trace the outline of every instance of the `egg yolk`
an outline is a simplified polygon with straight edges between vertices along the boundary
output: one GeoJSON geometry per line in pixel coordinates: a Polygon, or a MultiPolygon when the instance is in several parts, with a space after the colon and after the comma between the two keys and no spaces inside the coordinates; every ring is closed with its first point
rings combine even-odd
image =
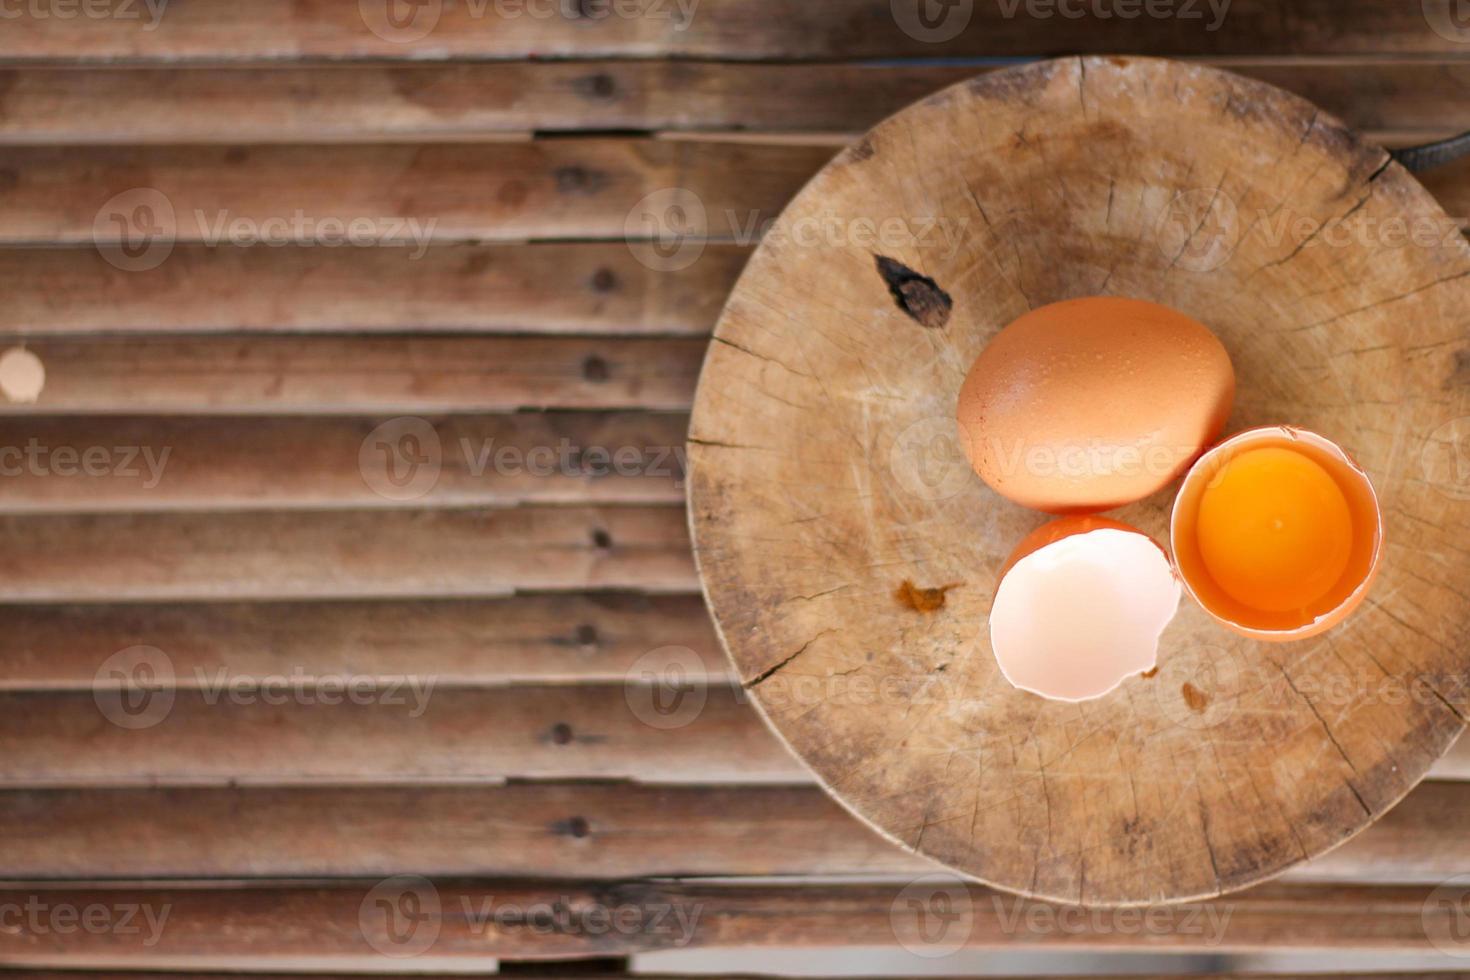
{"type": "Polygon", "coordinates": [[[1270,612],[1299,611],[1324,596],[1343,575],[1349,560],[1353,536],[1352,516],[1346,498],[1336,481],[1318,462],[1296,451],[1279,447],[1265,447],[1244,452],[1230,460],[1201,495],[1197,523],[1197,539],[1202,560],[1211,577],[1228,596],[1253,609],[1270,612]]]}

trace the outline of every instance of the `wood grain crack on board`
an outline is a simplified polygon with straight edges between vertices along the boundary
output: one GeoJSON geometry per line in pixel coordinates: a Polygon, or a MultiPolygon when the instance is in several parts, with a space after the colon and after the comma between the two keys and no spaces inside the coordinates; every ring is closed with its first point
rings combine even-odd
{"type": "MultiPolygon", "coordinates": [[[[1446,645],[1439,639],[1410,623],[1402,617],[1392,611],[1379,600],[1369,596],[1365,601],[1366,605],[1378,611],[1391,621],[1413,634],[1424,638],[1448,653],[1458,654],[1458,651],[1446,645]]],[[[1396,588],[1386,598],[1392,598],[1400,591],[1396,588]]]]}
{"type": "Polygon", "coordinates": [[[721,336],[716,335],[711,337],[712,341],[726,346],[755,358],[778,366],[785,370],[802,377],[810,377],[810,375],[800,372],[773,358],[759,353],[749,348],[731,341],[721,336]]]}
{"type": "Polygon", "coordinates": [[[809,594],[799,594],[788,597],[784,602],[808,601],[834,594],[847,587],[845,586],[838,586],[832,588],[809,594]]]}
{"type": "Polygon", "coordinates": [[[1394,162],[1393,154],[1385,153],[1384,159],[1373,172],[1369,174],[1364,183],[1370,184],[1377,180],[1386,171],[1390,164],[1394,162]]]}
{"type": "MultiPolygon", "coordinates": [[[[1370,598],[1365,601],[1367,606],[1380,612],[1387,618],[1411,633],[1431,642],[1450,653],[1455,652],[1441,640],[1414,626],[1378,602],[1370,598]]],[[[1418,676],[1425,677],[1425,686],[1459,722],[1462,726],[1470,725],[1470,719],[1433,684],[1422,673],[1418,676]]]]}
{"type": "Polygon", "coordinates": [[[1206,848],[1214,878],[1216,895],[1222,893],[1224,889],[1217,858],[1210,836],[1210,824],[1207,807],[1201,790],[1196,780],[1195,786],[1201,824],[1201,830],[1202,838],[1206,848]]]}
{"type": "MultiPolygon", "coordinates": [[[[1214,208],[1229,172],[1225,171],[1213,190],[1212,195],[1199,221],[1192,231],[1187,235],[1180,247],[1167,266],[1165,271],[1172,270],[1214,212],[1214,208]]],[[[1193,162],[1191,161],[1189,172],[1193,170],[1193,162]]]]}
{"type": "Polygon", "coordinates": [[[707,447],[749,450],[756,450],[760,448],[756,446],[732,443],[715,440],[708,440],[690,436],[685,438],[688,444],[707,447]]]}
{"type": "Polygon", "coordinates": [[[1432,685],[1426,684],[1431,693],[1458,719],[1462,725],[1470,724],[1470,720],[1451,702],[1447,698],[1438,688],[1432,685]]]}
{"type": "MultiPolygon", "coordinates": [[[[1355,775],[1361,775],[1356,765],[1339,742],[1314,703],[1301,692],[1290,677],[1284,666],[1278,662],[1276,665],[1287,685],[1301,702],[1310,710],[1324,734],[1355,775]]],[[[1344,780],[1344,783],[1367,815],[1372,816],[1373,811],[1351,780],[1344,780]]]]}
{"type": "Polygon", "coordinates": [[[1331,228],[1338,228],[1349,218],[1363,207],[1373,196],[1371,190],[1342,214],[1328,221],[1319,223],[1291,251],[1281,258],[1267,262],[1257,268],[1247,277],[1248,279],[1265,270],[1286,264],[1295,258],[1324,232],[1331,228]]]}
{"type": "Polygon", "coordinates": [[[1285,333],[1295,333],[1322,326],[1370,310],[1415,296],[1436,286],[1462,279],[1470,275],[1470,271],[1465,271],[1436,279],[1406,292],[1337,314],[1327,318],[1290,329],[1285,333]]]}
{"type": "Polygon", "coordinates": [[[835,631],[835,629],[828,629],[822,631],[804,644],[797,650],[747,682],[743,686],[747,689],[754,688],[785,667],[803,653],[820,638],[835,631]]]}
{"type": "Polygon", "coordinates": [[[1295,151],[1298,153],[1305,144],[1315,129],[1318,123],[1320,115],[1320,109],[1314,108],[1310,117],[1303,131],[1295,151]]]}

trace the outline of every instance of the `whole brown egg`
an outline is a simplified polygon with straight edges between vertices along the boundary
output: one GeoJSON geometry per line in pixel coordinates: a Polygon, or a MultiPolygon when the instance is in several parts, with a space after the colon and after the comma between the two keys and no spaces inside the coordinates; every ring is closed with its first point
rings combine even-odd
{"type": "Polygon", "coordinates": [[[1138,500],[1168,485],[1221,434],[1234,400],[1235,378],[1228,352],[1207,326],[1157,303],[1120,297],[1089,297],[1053,303],[1030,311],[1001,330],[976,359],[959,393],[957,414],[963,446],[976,473],[995,491],[1021,505],[1056,514],[1099,512],[1138,500]]]}

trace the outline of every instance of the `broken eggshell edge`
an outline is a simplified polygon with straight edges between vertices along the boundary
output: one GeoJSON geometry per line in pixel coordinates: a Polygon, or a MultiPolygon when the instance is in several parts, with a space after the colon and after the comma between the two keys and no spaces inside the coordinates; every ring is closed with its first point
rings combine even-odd
{"type": "MultiPolygon", "coordinates": [[[[1020,542],[1002,568],[993,601],[989,625],[992,653],[1003,676],[1014,687],[1050,700],[1075,703],[1097,699],[1110,693],[1131,675],[1145,673],[1157,666],[1159,639],[1176,614],[1183,594],[1183,588],[1173,564],[1164,548],[1142,531],[1121,522],[1093,515],[1077,515],[1058,518],[1035,529],[1020,542]],[[1041,689],[1051,685],[1038,683],[1034,676],[1019,679],[1021,665],[1012,656],[1001,652],[1011,644],[998,636],[997,619],[1001,620],[1000,633],[1011,633],[1004,616],[997,617],[997,610],[1006,605],[1006,597],[1020,580],[1010,576],[1025,563],[1035,563],[1042,553],[1062,541],[1106,531],[1110,538],[1119,533],[1136,536],[1150,546],[1150,553],[1157,552],[1159,578],[1148,586],[1168,588],[1170,596],[1159,604],[1168,606],[1168,615],[1161,615],[1162,610],[1139,610],[1152,613],[1143,623],[1140,636],[1152,630],[1151,645],[1147,656],[1120,666],[1111,680],[1083,693],[1041,689]]],[[[1058,665],[1051,672],[1059,674],[1067,671],[1066,665],[1058,665]]]]}
{"type": "Polygon", "coordinates": [[[1176,495],[1170,518],[1170,541],[1176,575],[1190,596],[1213,620],[1236,634],[1276,644],[1312,638],[1343,622],[1363,602],[1377,578],[1384,555],[1384,529],[1381,504],[1369,475],[1339,444],[1315,432],[1289,425],[1268,425],[1244,430],[1223,440],[1204,453],[1187,472],[1176,495]],[[1204,489],[1214,480],[1230,460],[1253,447],[1285,446],[1299,450],[1325,467],[1334,480],[1338,480],[1353,512],[1354,532],[1370,531],[1372,545],[1365,559],[1359,561],[1357,579],[1333,607],[1321,611],[1309,622],[1277,628],[1252,624],[1225,609],[1208,595],[1213,584],[1185,537],[1194,533],[1194,516],[1204,489]],[[1351,485],[1341,486],[1340,475],[1351,479],[1351,485]]]}

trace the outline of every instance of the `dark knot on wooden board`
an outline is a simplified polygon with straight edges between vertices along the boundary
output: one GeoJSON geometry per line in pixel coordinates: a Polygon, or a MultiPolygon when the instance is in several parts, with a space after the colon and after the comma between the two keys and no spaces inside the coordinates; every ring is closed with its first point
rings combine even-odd
{"type": "Polygon", "coordinates": [[[943,328],[948,321],[953,307],[952,297],[931,278],[923,275],[895,260],[882,255],[874,255],[877,268],[899,308],[922,326],[933,329],[943,328]]]}

